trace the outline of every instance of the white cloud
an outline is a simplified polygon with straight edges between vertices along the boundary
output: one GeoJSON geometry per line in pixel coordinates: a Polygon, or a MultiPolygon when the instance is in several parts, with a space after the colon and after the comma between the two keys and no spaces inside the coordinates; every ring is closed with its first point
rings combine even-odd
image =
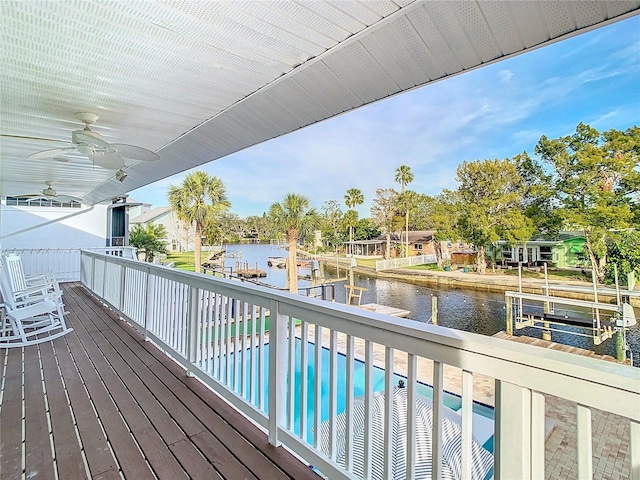
{"type": "Polygon", "coordinates": [[[511,82],[509,81],[513,78],[514,74],[512,71],[508,70],[502,70],[497,73],[501,82],[506,83],[511,82]]]}

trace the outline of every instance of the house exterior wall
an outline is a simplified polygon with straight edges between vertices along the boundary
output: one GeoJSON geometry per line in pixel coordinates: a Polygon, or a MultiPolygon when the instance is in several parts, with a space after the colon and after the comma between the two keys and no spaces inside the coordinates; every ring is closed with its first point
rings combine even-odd
{"type": "Polygon", "coordinates": [[[157,216],[146,222],[138,222],[134,217],[130,222],[130,226],[132,229],[134,225],[140,223],[144,225],[151,223],[155,225],[163,225],[165,228],[167,233],[166,242],[166,248],[169,250],[182,251],[190,251],[194,249],[193,240],[193,228],[189,228],[185,233],[185,228],[181,228],[180,224],[170,210],[157,216]]]}
{"type": "Polygon", "coordinates": [[[73,208],[21,206],[7,206],[3,200],[0,210],[0,238],[0,248],[5,249],[15,248],[54,249],[105,247],[107,238],[107,225],[108,205],[96,205],[90,210],[85,206],[79,209],[73,208]],[[12,233],[70,215],[77,212],[78,215],[16,235],[6,236],[12,233]]]}
{"type": "MultiPolygon", "coordinates": [[[[499,253],[499,261],[501,260],[503,264],[514,264],[521,263],[527,265],[537,265],[544,262],[555,267],[562,268],[572,268],[586,266],[590,265],[588,259],[584,259],[584,255],[580,252],[587,241],[582,237],[574,237],[561,241],[554,242],[550,241],[532,241],[511,247],[501,242],[498,247],[499,253]]],[[[492,257],[492,248],[489,256],[492,257]]]]}

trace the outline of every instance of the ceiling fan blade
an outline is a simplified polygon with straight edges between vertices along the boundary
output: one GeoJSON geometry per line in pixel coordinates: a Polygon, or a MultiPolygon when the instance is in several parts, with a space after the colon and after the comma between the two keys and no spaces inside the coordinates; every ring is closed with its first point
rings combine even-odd
{"type": "Polygon", "coordinates": [[[67,144],[71,143],[71,142],[64,140],[55,139],[49,138],[20,135],[4,134],[0,134],[0,137],[11,138],[15,139],[28,140],[45,141],[50,142],[63,143],[67,143],[67,144]]]}
{"type": "Polygon", "coordinates": [[[85,133],[84,131],[74,132],[74,138],[79,141],[93,146],[107,148],[107,149],[111,147],[111,144],[103,140],[96,135],[90,135],[94,132],[85,133]]]}
{"type": "Polygon", "coordinates": [[[57,155],[63,154],[66,152],[77,149],[74,147],[62,147],[64,148],[59,148],[41,151],[32,154],[27,157],[29,159],[41,159],[54,157],[57,155]]]}
{"type": "Polygon", "coordinates": [[[110,169],[117,170],[124,166],[124,162],[121,156],[116,153],[107,153],[96,151],[90,158],[93,160],[94,164],[106,169],[110,169]]]}
{"type": "Polygon", "coordinates": [[[159,159],[159,155],[152,151],[144,148],[132,145],[124,144],[112,144],[110,145],[116,148],[118,154],[123,157],[130,159],[144,161],[155,161],[159,159]]]}

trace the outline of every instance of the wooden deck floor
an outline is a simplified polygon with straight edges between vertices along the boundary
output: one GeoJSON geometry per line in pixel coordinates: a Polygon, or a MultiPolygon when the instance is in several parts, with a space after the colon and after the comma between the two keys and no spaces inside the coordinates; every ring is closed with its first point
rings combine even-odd
{"type": "Polygon", "coordinates": [[[74,331],[54,341],[24,348],[0,349],[0,478],[7,479],[153,479],[293,479],[319,478],[313,471],[282,448],[275,448],[268,444],[266,435],[194,378],[187,377],[182,369],[96,301],[78,283],[64,284],[64,297],[68,312],[67,318],[74,331]]]}

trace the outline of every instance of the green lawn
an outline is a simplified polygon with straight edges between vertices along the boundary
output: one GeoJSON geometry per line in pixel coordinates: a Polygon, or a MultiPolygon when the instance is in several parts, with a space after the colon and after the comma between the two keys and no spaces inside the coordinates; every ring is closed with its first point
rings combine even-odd
{"type": "Polygon", "coordinates": [[[167,254],[167,259],[163,262],[166,263],[175,262],[175,268],[186,271],[195,272],[194,252],[171,252],[167,254]]]}

